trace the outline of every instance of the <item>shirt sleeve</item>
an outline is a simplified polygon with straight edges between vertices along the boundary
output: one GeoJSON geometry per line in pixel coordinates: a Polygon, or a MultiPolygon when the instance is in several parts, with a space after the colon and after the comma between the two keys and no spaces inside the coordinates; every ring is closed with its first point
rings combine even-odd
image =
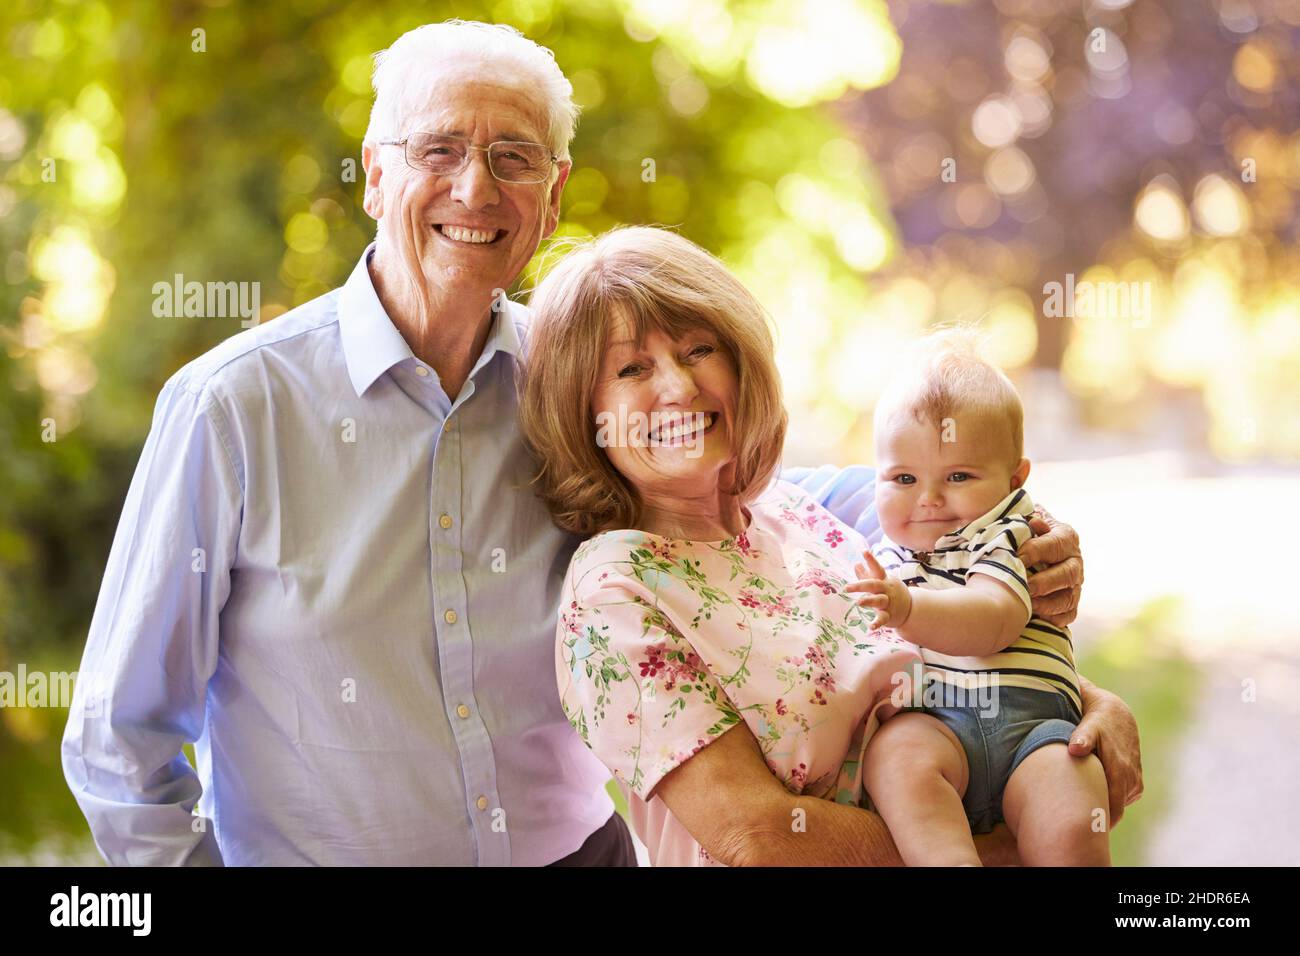
{"type": "Polygon", "coordinates": [[[1028,590],[1026,569],[1018,554],[1019,547],[1034,535],[1025,518],[1012,517],[1000,520],[983,531],[972,545],[978,550],[966,574],[982,574],[995,578],[1010,588],[1023,603],[1028,613],[1033,616],[1032,600],[1028,590]]]}
{"type": "Polygon", "coordinates": [[[780,478],[798,486],[840,521],[858,531],[870,545],[876,544],[881,536],[874,500],[875,470],[865,465],[852,465],[841,469],[830,464],[817,467],[789,467],[781,472],[780,478]]]}
{"type": "Polygon", "coordinates": [[[201,793],[201,783],[181,750],[184,742],[198,740],[204,727],[207,685],[217,665],[220,612],[230,591],[230,572],[237,544],[243,494],[220,409],[207,391],[193,393],[178,376],[167,383],[157,402],[152,427],[133,478],[113,543],[90,629],[62,744],[64,774],[104,858],[112,865],[218,865],[222,863],[211,822],[191,813],[201,793]]]}
{"type": "Polygon", "coordinates": [[[569,602],[561,607],[557,630],[557,673],[563,709],[572,726],[600,760],[639,797],[648,800],[660,780],[742,719],[706,666],[666,614],[647,601],[638,582],[613,572],[586,595],[566,590],[569,602]]]}

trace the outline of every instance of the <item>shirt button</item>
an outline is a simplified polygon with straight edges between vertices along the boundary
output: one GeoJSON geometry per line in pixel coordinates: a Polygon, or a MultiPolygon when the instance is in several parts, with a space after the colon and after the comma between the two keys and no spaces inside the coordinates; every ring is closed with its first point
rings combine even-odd
{"type": "Polygon", "coordinates": [[[445,621],[449,624],[455,624],[457,620],[457,615],[455,611],[450,609],[445,612],[444,617],[445,621]]]}
{"type": "Polygon", "coordinates": [[[470,716],[470,710],[468,706],[464,704],[460,704],[455,711],[460,718],[465,719],[470,716]]]}
{"type": "Polygon", "coordinates": [[[429,374],[429,370],[425,366],[421,365],[417,365],[416,370],[416,374],[422,377],[427,377],[429,374]]]}
{"type": "Polygon", "coordinates": [[[454,420],[449,418],[445,420],[444,426],[445,430],[452,430],[455,426],[454,420]]]}
{"type": "Polygon", "coordinates": [[[479,796],[476,802],[476,806],[481,810],[487,810],[489,802],[487,796],[479,796]]]}
{"type": "Polygon", "coordinates": [[[453,521],[451,517],[445,513],[440,516],[439,521],[440,526],[444,529],[448,529],[452,527],[453,521]]]}

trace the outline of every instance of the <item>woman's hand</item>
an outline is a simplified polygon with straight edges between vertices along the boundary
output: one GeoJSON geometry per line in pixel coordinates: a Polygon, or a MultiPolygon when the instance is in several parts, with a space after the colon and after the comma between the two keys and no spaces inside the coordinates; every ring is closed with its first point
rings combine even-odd
{"type": "Polygon", "coordinates": [[[845,592],[865,592],[869,595],[858,600],[856,605],[872,608],[875,614],[869,629],[875,630],[887,625],[896,629],[904,625],[911,612],[912,600],[909,588],[897,577],[887,573],[868,550],[863,550],[864,562],[855,563],[855,571],[861,580],[848,584],[845,588],[845,592]]]}
{"type": "Polygon", "coordinates": [[[748,725],[742,719],[665,776],[653,791],[699,844],[715,860],[729,866],[899,866],[903,863],[883,821],[877,814],[859,807],[790,793],[769,768],[748,725]]]}
{"type": "Polygon", "coordinates": [[[1084,574],[1078,535],[1072,527],[1058,521],[1041,508],[1036,508],[1035,516],[1030,519],[1030,526],[1036,535],[1019,548],[1018,556],[1029,571],[1028,586],[1034,614],[1061,628],[1069,625],[1077,616],[1084,574]]]}
{"type": "Polygon", "coordinates": [[[1069,749],[1071,756],[1082,757],[1095,752],[1102,763],[1107,783],[1109,802],[1109,826],[1113,827],[1122,817],[1125,807],[1140,798],[1143,788],[1139,734],[1135,718],[1123,700],[1113,693],[1098,687],[1080,675],[1085,714],[1071,738],[1069,749]]]}

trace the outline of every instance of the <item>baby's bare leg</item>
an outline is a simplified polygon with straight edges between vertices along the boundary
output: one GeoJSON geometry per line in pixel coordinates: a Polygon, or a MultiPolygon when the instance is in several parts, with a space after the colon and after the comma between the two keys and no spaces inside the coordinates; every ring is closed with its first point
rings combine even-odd
{"type": "Polygon", "coordinates": [[[1072,757],[1064,743],[1049,743],[1036,750],[1023,760],[1011,776],[1004,791],[1002,811],[1009,828],[1016,836],[1019,855],[1023,863],[1030,866],[1110,866],[1108,834],[1108,795],[1105,777],[1099,759],[1093,754],[1083,758],[1072,757]],[[1093,824],[1098,818],[1107,828],[1099,830],[1093,824]]]}
{"type": "Polygon", "coordinates": [[[935,866],[980,865],[961,799],[967,785],[968,769],[965,752],[954,734],[941,721],[920,712],[901,713],[884,722],[867,748],[863,771],[865,788],[886,823],[903,860],[908,866],[935,866]]]}

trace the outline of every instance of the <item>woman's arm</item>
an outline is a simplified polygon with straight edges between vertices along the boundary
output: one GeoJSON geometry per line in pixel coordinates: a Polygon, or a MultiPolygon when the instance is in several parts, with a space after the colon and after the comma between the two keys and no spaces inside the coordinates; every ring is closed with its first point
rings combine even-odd
{"type": "Polygon", "coordinates": [[[664,777],[654,790],[676,818],[713,858],[729,866],[816,865],[901,866],[902,861],[881,818],[870,811],[817,798],[791,794],[770,771],[749,728],[742,721],[664,777]]]}
{"type": "MultiPolygon", "coordinates": [[[[664,777],[654,791],[678,820],[713,858],[729,866],[902,866],[902,861],[882,819],[872,811],[819,798],[791,794],[768,769],[755,738],[745,723],[739,723],[664,777]]],[[[977,847],[987,865],[1015,863],[1014,841],[1006,831],[976,838],[977,847]]]]}

